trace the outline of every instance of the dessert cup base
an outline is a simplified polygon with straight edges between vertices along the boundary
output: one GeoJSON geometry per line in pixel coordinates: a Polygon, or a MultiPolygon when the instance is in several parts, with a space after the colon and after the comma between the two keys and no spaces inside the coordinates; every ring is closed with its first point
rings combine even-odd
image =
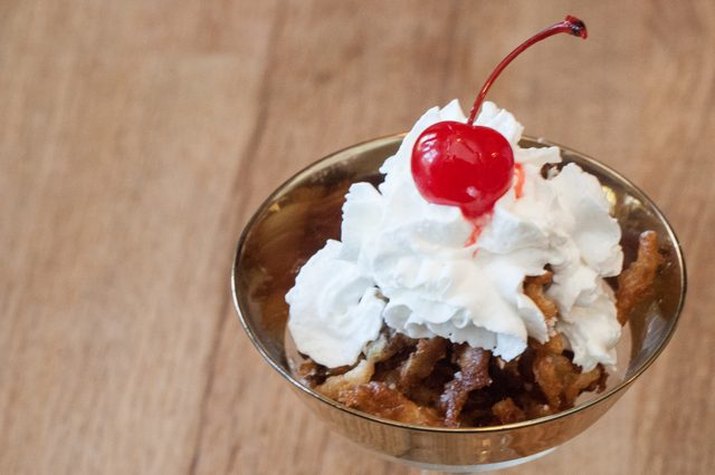
{"type": "MultiPolygon", "coordinates": [[[[604,391],[577,402],[575,407],[556,414],[512,424],[455,430],[414,425],[380,418],[339,404],[300,382],[291,370],[286,324],[288,312],[284,298],[294,279],[296,263],[303,262],[324,245],[327,238],[339,237],[341,208],[350,183],[363,182],[377,183],[382,180],[378,171],[385,158],[396,152],[404,136],[396,135],[358,144],[329,156],[305,169],[279,187],[261,206],[246,226],[237,245],[232,276],[233,299],[241,324],[252,342],[271,367],[281,375],[304,403],[331,428],[356,446],[395,462],[427,471],[434,470],[450,473],[481,473],[508,468],[540,458],[587,429],[600,418],[653,362],[665,347],[676,327],[686,294],[685,262],[676,236],[664,216],[647,196],[621,175],[587,156],[563,147],[561,153],[565,163],[575,163],[598,178],[607,194],[613,213],[622,229],[624,254],[631,260],[636,257],[640,234],[645,230],[654,230],[658,234],[660,251],[666,262],[658,273],[651,298],[632,313],[618,347],[618,364],[604,391]],[[426,462],[477,462],[481,460],[488,463],[473,465],[450,465],[426,462]],[[527,456],[519,456],[536,450],[543,451],[527,456]]],[[[541,147],[550,145],[546,140],[524,138],[522,147],[541,147]]]]}
{"type": "Polygon", "coordinates": [[[553,447],[546,450],[527,456],[501,462],[472,465],[447,465],[426,463],[403,459],[380,453],[378,455],[382,458],[397,463],[405,464],[422,470],[426,472],[460,473],[464,474],[475,473],[484,473],[509,468],[538,459],[549,454],[559,447],[553,447]]]}

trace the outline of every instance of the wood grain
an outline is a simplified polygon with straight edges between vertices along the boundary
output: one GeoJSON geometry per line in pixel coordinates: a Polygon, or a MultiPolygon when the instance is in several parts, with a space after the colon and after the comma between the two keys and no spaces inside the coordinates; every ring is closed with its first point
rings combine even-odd
{"type": "Polygon", "coordinates": [[[531,2],[393,1],[202,1],[0,0],[0,474],[79,473],[404,474],[418,472],[371,457],[335,436],[305,410],[252,348],[234,317],[227,283],[235,239],[252,211],[273,188],[309,162],[354,142],[407,129],[425,109],[458,96],[466,104],[489,70],[508,49],[536,29],[571,12],[586,19],[591,37],[584,44],[558,38],[522,57],[496,86],[491,98],[516,113],[530,135],[543,136],[595,156],[626,174],[656,201],[678,231],[689,265],[689,299],[676,335],[654,366],[596,426],[548,457],[508,473],[706,474],[715,466],[715,318],[715,249],[711,231],[715,226],[715,159],[715,4],[710,0],[617,2],[531,2]]]}

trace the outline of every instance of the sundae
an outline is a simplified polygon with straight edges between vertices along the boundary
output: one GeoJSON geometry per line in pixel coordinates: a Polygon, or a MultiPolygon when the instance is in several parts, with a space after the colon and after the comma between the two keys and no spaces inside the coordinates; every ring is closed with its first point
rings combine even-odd
{"type": "Polygon", "coordinates": [[[293,365],[295,374],[309,386],[344,405],[381,417],[418,425],[460,427],[500,425],[553,414],[573,406],[581,392],[604,390],[609,367],[616,364],[615,348],[631,310],[648,291],[661,262],[656,233],[642,234],[637,257],[624,271],[619,223],[609,214],[611,205],[598,180],[573,163],[563,163],[558,147],[522,148],[519,144],[524,127],[510,113],[483,99],[493,80],[510,61],[530,45],[562,31],[585,38],[587,30],[580,20],[569,17],[519,45],[496,69],[483,88],[467,118],[456,100],[441,108],[429,109],[415,124],[396,153],[379,168],[385,179],[376,187],[366,182],[351,185],[342,208],[341,240],[330,240],[302,266],[286,298],[289,308],[288,330],[303,360],[293,365]]]}

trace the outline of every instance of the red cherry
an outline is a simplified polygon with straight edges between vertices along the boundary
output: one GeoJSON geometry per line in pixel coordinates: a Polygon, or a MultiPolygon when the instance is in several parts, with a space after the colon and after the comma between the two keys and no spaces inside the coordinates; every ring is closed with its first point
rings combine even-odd
{"type": "Polygon", "coordinates": [[[505,193],[511,184],[514,163],[511,145],[504,137],[494,129],[451,121],[437,123],[429,127],[420,135],[413,149],[412,162],[412,171],[418,190],[431,203],[459,206],[466,217],[475,218],[490,210],[497,199],[505,193]]]}
{"type": "Polygon", "coordinates": [[[485,97],[493,82],[511,61],[534,43],[559,33],[568,33],[585,39],[587,35],[585,24],[577,18],[568,15],[564,20],[541,31],[521,44],[502,60],[488,78],[476,99],[466,123],[452,122],[440,122],[429,127],[418,137],[412,152],[411,167],[416,186],[426,200],[433,203],[459,206],[466,218],[474,219],[491,210],[494,204],[510,187],[514,171],[513,152],[509,143],[499,132],[487,127],[473,125],[485,97]]]}

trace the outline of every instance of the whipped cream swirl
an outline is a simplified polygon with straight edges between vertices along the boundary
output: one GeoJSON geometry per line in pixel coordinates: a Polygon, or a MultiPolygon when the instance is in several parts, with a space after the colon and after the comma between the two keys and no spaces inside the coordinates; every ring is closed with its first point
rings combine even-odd
{"type": "Polygon", "coordinates": [[[285,299],[290,306],[289,329],[299,351],[328,367],[354,364],[367,343],[377,338],[383,322],[397,331],[414,338],[443,337],[455,342],[484,348],[509,361],[525,351],[528,336],[545,343],[555,331],[563,333],[574,353],[574,362],[589,371],[598,363],[616,364],[614,348],[621,334],[613,293],[603,278],[620,274],[622,266],[621,233],[618,223],[609,214],[609,203],[597,179],[572,163],[544,178],[541,174],[542,166],[562,162],[558,147],[521,148],[518,144],[523,128],[510,113],[486,101],[476,123],[498,130],[511,143],[516,164],[523,169],[523,185],[518,198],[514,186],[496,202],[492,213],[483,216],[477,240],[473,239],[475,227],[456,207],[429,203],[419,194],[409,167],[414,140],[430,125],[447,120],[467,122],[456,99],[442,109],[432,108],[421,117],[403,141],[397,153],[386,160],[380,170],[386,177],[377,189],[368,183],[352,184],[344,202],[341,241],[330,240],[302,267],[285,299]],[[547,325],[544,315],[523,290],[524,277],[542,275],[547,264],[553,273],[553,282],[546,294],[558,305],[559,315],[555,327],[547,325]]]}

